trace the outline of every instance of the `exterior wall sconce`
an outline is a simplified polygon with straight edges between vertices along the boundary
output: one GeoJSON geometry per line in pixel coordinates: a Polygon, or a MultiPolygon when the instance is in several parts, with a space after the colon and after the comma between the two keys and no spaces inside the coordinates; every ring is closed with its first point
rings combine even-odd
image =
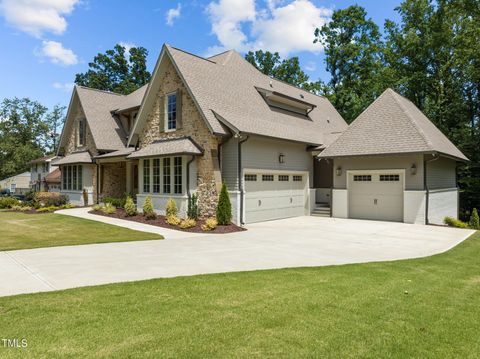
{"type": "Polygon", "coordinates": [[[278,160],[280,161],[278,162],[282,164],[285,163],[285,155],[283,154],[279,154],[278,160]]]}
{"type": "Polygon", "coordinates": [[[337,176],[341,176],[342,174],[342,169],[340,166],[336,168],[336,174],[337,176]]]}
{"type": "Polygon", "coordinates": [[[417,173],[417,169],[416,164],[412,164],[411,168],[410,169],[411,174],[414,175],[417,173]]]}

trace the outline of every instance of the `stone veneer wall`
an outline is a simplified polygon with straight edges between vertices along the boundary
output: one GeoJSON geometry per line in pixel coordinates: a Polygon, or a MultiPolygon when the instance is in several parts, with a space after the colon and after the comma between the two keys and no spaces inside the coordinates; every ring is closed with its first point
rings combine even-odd
{"type": "Polygon", "coordinates": [[[198,203],[201,217],[205,217],[214,216],[217,202],[219,185],[221,185],[221,177],[219,172],[218,159],[216,154],[218,149],[219,139],[210,132],[204,120],[201,116],[193,100],[189,95],[182,81],[173,66],[169,61],[166,71],[160,81],[161,85],[151,112],[148,116],[144,129],[139,138],[141,148],[151,143],[155,140],[189,136],[201,146],[205,151],[203,156],[197,157],[197,185],[198,203]],[[181,89],[182,97],[182,128],[171,132],[164,132],[160,128],[160,114],[164,112],[160,108],[160,101],[166,94],[174,92],[181,89]]]}
{"type": "Polygon", "coordinates": [[[101,164],[103,167],[103,171],[101,171],[102,183],[103,181],[102,191],[100,195],[103,197],[121,197],[125,194],[126,190],[126,162],[118,162],[116,163],[109,163],[101,164]]]}
{"type": "MultiPolygon", "coordinates": [[[[85,146],[78,147],[76,140],[76,130],[78,127],[78,122],[81,118],[86,119],[81,105],[79,105],[75,113],[74,119],[69,129],[68,128],[67,138],[64,150],[64,154],[65,156],[73,152],[84,151],[89,151],[92,157],[98,155],[98,151],[95,145],[88,123],[88,121],[86,125],[86,131],[85,146]]],[[[92,179],[93,187],[93,200],[96,201],[98,196],[97,189],[97,173],[96,168],[93,168],[93,181],[92,179]]]]}

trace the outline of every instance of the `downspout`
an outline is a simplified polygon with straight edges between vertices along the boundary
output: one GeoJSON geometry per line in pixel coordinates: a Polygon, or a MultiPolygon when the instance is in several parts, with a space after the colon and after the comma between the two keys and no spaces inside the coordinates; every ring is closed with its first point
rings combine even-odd
{"type": "Polygon", "coordinates": [[[96,204],[99,204],[99,172],[100,174],[99,167],[99,163],[96,161],[96,194],[96,204]]]}
{"type": "MultiPolygon", "coordinates": [[[[243,185],[242,174],[243,171],[242,164],[241,145],[249,139],[249,138],[248,134],[244,139],[239,141],[238,144],[238,176],[238,181],[240,193],[240,225],[244,224],[243,212],[244,204],[244,189],[243,185]]],[[[240,137],[240,135],[239,134],[235,135],[240,137]]]]}
{"type": "Polygon", "coordinates": [[[188,199],[190,202],[191,197],[190,186],[190,164],[195,160],[195,156],[193,154],[192,157],[187,163],[186,168],[187,174],[186,172],[186,177],[187,193],[188,199]]]}
{"type": "Polygon", "coordinates": [[[432,159],[428,160],[424,160],[424,181],[425,197],[425,224],[428,225],[429,223],[429,197],[430,193],[427,178],[427,171],[428,163],[435,161],[439,159],[439,155],[438,157],[434,152],[432,159]]]}

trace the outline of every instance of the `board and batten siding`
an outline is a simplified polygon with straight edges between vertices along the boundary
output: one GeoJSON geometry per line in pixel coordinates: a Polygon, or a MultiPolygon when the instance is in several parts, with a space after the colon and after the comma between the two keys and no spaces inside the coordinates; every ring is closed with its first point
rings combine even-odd
{"type": "Polygon", "coordinates": [[[334,188],[339,189],[347,189],[347,171],[352,170],[377,170],[400,169],[405,169],[405,190],[424,190],[423,173],[423,155],[418,155],[392,156],[386,157],[380,156],[362,157],[338,158],[334,160],[334,169],[341,167],[342,173],[339,177],[334,173],[334,188]],[[412,174],[410,169],[413,164],[417,167],[416,174],[412,174]]]}
{"type": "Polygon", "coordinates": [[[226,184],[229,191],[239,191],[237,178],[238,174],[238,139],[232,137],[226,142],[221,146],[221,165],[222,179],[226,184]]]}
{"type": "Polygon", "coordinates": [[[432,162],[427,163],[427,184],[429,189],[442,189],[455,188],[457,187],[456,178],[456,161],[444,157],[440,157],[432,162]]]}
{"type": "Polygon", "coordinates": [[[242,144],[242,167],[249,169],[287,171],[308,171],[311,179],[313,175],[313,161],[312,154],[306,151],[306,145],[292,142],[252,136],[247,141],[242,144]],[[284,163],[279,163],[279,155],[284,154],[284,163]]]}

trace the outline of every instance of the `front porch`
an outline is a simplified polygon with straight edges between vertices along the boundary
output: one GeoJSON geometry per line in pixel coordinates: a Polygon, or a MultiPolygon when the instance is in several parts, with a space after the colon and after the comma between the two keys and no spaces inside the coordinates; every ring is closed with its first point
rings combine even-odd
{"type": "Polygon", "coordinates": [[[136,197],[139,191],[138,182],[138,160],[130,160],[125,157],[109,157],[105,158],[96,158],[97,168],[97,192],[98,198],[97,202],[102,202],[103,198],[110,197],[120,198],[128,194],[136,201],[136,197]]]}

